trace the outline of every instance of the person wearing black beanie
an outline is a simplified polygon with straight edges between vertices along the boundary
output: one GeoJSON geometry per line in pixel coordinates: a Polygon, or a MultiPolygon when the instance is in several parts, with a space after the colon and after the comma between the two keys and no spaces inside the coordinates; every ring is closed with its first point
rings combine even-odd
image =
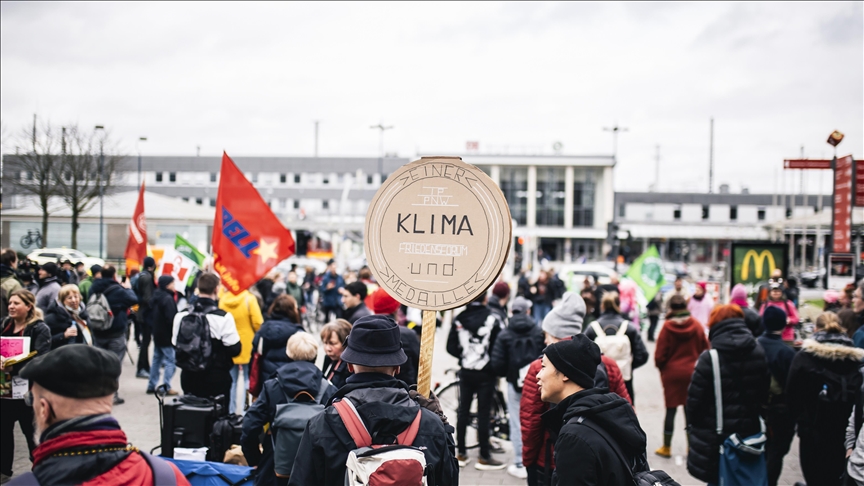
{"type": "Polygon", "coordinates": [[[782,470],[783,458],[788,452],[795,434],[795,418],[789,411],[785,394],[787,379],[792,362],[796,354],[794,350],[782,340],[782,333],[787,323],[787,315],[781,308],[774,306],[768,306],[762,316],[762,322],[765,332],[756,340],[764,349],[769,371],[772,377],[772,385],[776,383],[776,387],[772,386],[768,404],[764,416],[769,437],[766,447],[766,457],[769,486],[776,486],[782,470]]]}
{"type": "Polygon", "coordinates": [[[629,465],[645,455],[646,437],[629,402],[604,388],[594,388],[594,376],[601,359],[600,348],[582,333],[571,339],[551,344],[544,349],[541,369],[536,376],[542,401],[558,404],[542,415],[543,424],[550,429],[550,436],[555,437],[554,464],[567,465],[552,472],[551,484],[628,484],[633,481],[629,465]]]}

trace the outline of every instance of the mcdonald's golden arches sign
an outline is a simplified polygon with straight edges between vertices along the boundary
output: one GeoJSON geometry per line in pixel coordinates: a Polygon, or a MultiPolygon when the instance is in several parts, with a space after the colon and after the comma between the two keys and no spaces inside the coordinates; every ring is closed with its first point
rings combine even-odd
{"type": "Polygon", "coordinates": [[[748,284],[754,284],[768,280],[774,270],[778,268],[782,270],[785,278],[787,265],[787,247],[783,244],[733,242],[731,254],[732,262],[731,285],[739,283],[748,284]]]}

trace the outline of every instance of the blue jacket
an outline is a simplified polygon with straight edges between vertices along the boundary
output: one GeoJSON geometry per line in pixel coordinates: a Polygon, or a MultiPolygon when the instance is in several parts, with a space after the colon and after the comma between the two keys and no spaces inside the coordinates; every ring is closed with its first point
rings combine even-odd
{"type": "MultiPolygon", "coordinates": [[[[259,466],[256,484],[275,484],[273,457],[273,443],[268,436],[264,441],[260,440],[266,424],[270,423],[275,419],[277,405],[286,403],[300,392],[305,391],[316,396],[321,385],[322,373],[312,362],[296,361],[284,365],[277,370],[276,377],[265,381],[261,394],[245,414],[243,421],[243,431],[240,442],[245,456],[250,466],[259,466]],[[259,448],[259,443],[263,445],[263,455],[259,448]]],[[[326,404],[338,389],[331,384],[325,391],[322,397],[316,397],[320,403],[326,404]]]]}
{"type": "Polygon", "coordinates": [[[121,286],[120,283],[112,279],[101,278],[94,280],[89,292],[90,296],[97,293],[104,294],[114,315],[111,329],[103,331],[94,331],[94,335],[101,338],[112,338],[121,336],[126,333],[128,326],[128,312],[129,308],[138,303],[138,299],[134,292],[121,286]]]}
{"type": "Polygon", "coordinates": [[[329,272],[324,274],[319,290],[323,296],[323,305],[326,307],[341,307],[341,300],[339,292],[339,289],[345,286],[344,279],[338,274],[334,276],[329,272]],[[335,286],[331,289],[327,289],[327,285],[331,282],[335,282],[335,286]]]}
{"type": "Polygon", "coordinates": [[[855,347],[864,349],[864,327],[859,327],[853,335],[852,339],[855,347]]]}
{"type": "Polygon", "coordinates": [[[252,349],[257,352],[259,344],[259,340],[263,339],[262,352],[263,358],[261,364],[261,378],[267,380],[273,377],[281,366],[293,361],[287,355],[287,341],[293,334],[303,330],[300,326],[281,314],[274,314],[271,319],[264,322],[253,338],[252,349]]]}

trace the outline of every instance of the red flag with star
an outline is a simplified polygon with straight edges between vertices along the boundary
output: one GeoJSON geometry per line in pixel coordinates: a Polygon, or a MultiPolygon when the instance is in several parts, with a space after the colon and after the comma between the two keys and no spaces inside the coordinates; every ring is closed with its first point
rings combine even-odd
{"type": "Polygon", "coordinates": [[[280,262],[295,253],[295,243],[291,234],[282,224],[253,186],[226,153],[223,153],[212,240],[214,267],[221,277],[222,283],[230,292],[237,294],[249,288],[280,262]]]}

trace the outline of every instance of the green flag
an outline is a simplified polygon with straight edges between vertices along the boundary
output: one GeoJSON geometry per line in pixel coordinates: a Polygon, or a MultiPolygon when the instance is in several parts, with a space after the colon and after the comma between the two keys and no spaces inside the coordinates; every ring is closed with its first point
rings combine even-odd
{"type": "Polygon", "coordinates": [[[625,276],[633,280],[642,290],[647,300],[650,302],[665,283],[663,268],[656,246],[652,245],[649,249],[640,256],[630,267],[625,276]]]}
{"type": "Polygon", "coordinates": [[[201,252],[197,248],[177,233],[175,240],[175,249],[180,253],[191,259],[194,262],[200,267],[201,267],[208,256],[201,252]]]}

